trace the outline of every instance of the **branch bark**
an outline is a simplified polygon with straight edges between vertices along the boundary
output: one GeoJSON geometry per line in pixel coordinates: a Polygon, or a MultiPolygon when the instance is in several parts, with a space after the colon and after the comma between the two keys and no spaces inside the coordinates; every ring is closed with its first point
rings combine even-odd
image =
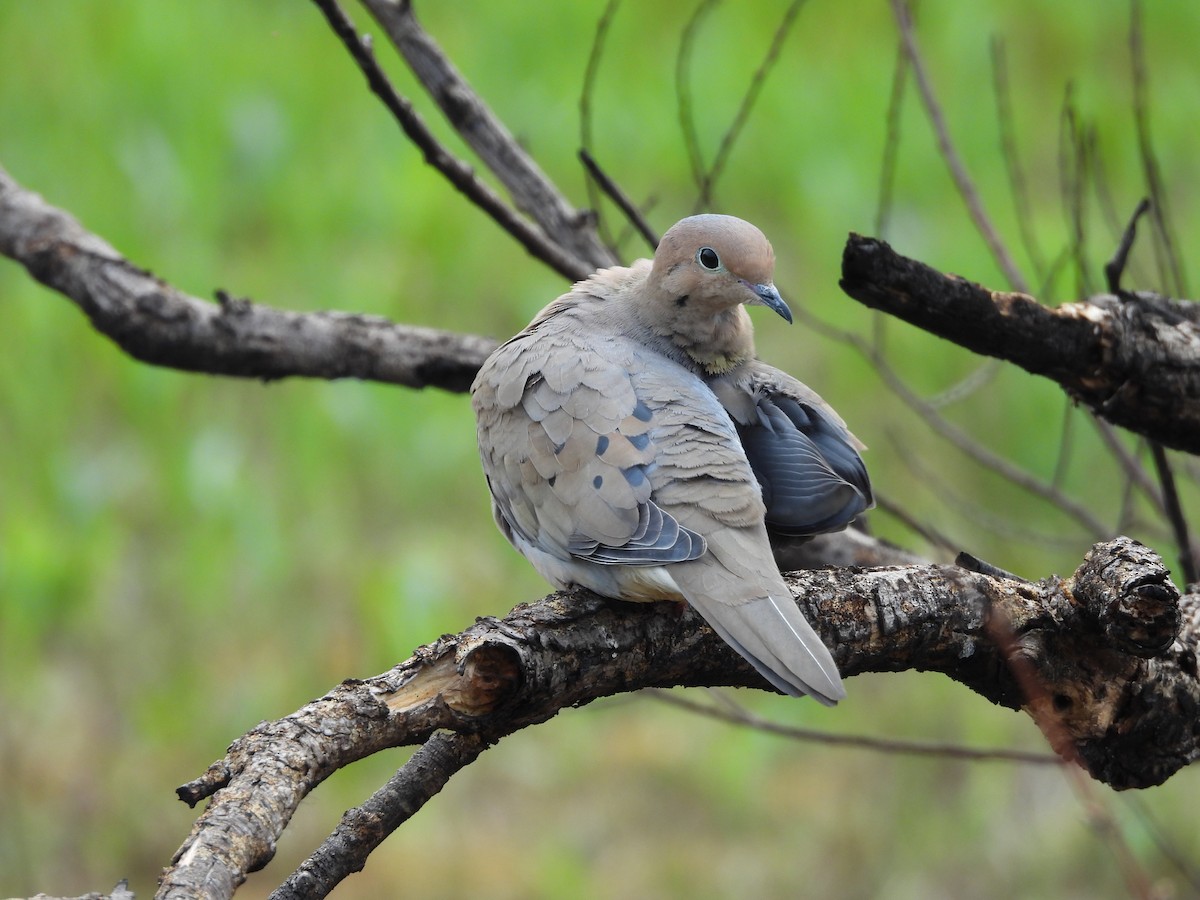
{"type": "MultiPolygon", "coordinates": [[[[269,862],[276,841],[303,797],[337,769],[385,748],[426,743],[440,733],[428,779],[401,770],[396,825],[409,816],[459,769],[500,738],[602,697],[653,686],[765,686],[761,679],[691,611],[672,604],[622,604],[577,591],[553,594],[418,649],[412,658],[376,678],[346,682],[285,719],[260,725],[231,745],[227,756],[178,792],[190,804],[212,797],[161,883],[159,898],[188,898],[200,883],[227,897],[248,874],[269,862]]],[[[1200,639],[1200,595],[1179,596],[1158,556],[1130,539],[1120,538],[1095,546],[1071,579],[1049,578],[1035,584],[937,565],[803,571],[787,576],[797,601],[831,648],[844,675],[912,669],[943,672],[993,702],[1031,714],[1064,758],[1080,763],[1094,777],[1119,789],[1157,785],[1200,756],[1200,684],[1195,657],[1200,639]]],[[[381,839],[378,819],[354,811],[333,836],[350,872],[381,839]]],[[[311,885],[309,868],[294,876],[311,885]]]]}
{"type": "Polygon", "coordinates": [[[994,291],[900,255],[882,240],[851,234],[844,249],[841,287],[851,297],[976,352],[1012,362],[1032,373],[1055,380],[1075,400],[1086,404],[1104,419],[1176,449],[1200,454],[1200,304],[1146,293],[1117,296],[1105,294],[1051,309],[1026,294],[994,291]]]}
{"type": "Polygon", "coordinates": [[[517,208],[537,222],[543,232],[586,266],[585,276],[592,270],[613,265],[618,262],[597,236],[591,214],[573,207],[451,62],[432,37],[420,25],[409,0],[362,0],[363,4],[380,25],[430,96],[439,106],[447,120],[509,192],[517,208]]]}
{"type": "Polygon", "coordinates": [[[488,338],[394,323],[380,317],[340,312],[299,313],[276,309],[218,292],[217,304],[184,293],[127,260],[102,238],[84,229],[76,219],[21,186],[0,167],[0,252],[25,266],[32,277],[72,300],[90,319],[94,327],[136,360],[177,369],[268,380],[296,376],[330,379],[350,377],[418,388],[435,387],[465,393],[479,367],[496,344],[488,338]]]}

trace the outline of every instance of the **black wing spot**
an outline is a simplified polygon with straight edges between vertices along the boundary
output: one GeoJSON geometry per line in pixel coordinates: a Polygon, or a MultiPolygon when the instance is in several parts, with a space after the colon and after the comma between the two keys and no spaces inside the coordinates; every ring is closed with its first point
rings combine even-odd
{"type": "Polygon", "coordinates": [[[603,483],[603,476],[598,475],[593,478],[593,486],[596,490],[600,489],[603,483]]]}
{"type": "Polygon", "coordinates": [[[626,480],[631,486],[636,487],[640,486],[645,482],[646,478],[644,467],[640,466],[633,466],[621,471],[626,480]]]}
{"type": "Polygon", "coordinates": [[[645,449],[649,445],[650,437],[648,433],[644,433],[638,435],[627,437],[629,443],[636,449],[640,451],[645,449]]]}
{"type": "Polygon", "coordinates": [[[649,422],[652,417],[652,411],[646,406],[644,402],[639,399],[635,407],[632,412],[633,417],[640,421],[645,422],[649,422]]]}
{"type": "Polygon", "coordinates": [[[610,442],[608,436],[602,434],[598,439],[596,447],[596,455],[600,456],[604,454],[608,448],[610,442]]]}

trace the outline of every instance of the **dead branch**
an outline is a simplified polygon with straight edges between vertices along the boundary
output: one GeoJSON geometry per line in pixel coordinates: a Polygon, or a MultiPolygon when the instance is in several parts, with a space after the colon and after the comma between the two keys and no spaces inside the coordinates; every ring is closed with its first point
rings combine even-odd
{"type": "Polygon", "coordinates": [[[431,386],[457,392],[467,391],[478,367],[496,345],[488,338],[393,323],[380,317],[338,312],[299,313],[276,309],[218,292],[217,304],[184,293],[127,260],[102,238],[84,229],[76,219],[20,186],[0,167],[0,252],[26,267],[32,277],[72,300],[90,319],[94,327],[131,356],[145,362],[177,369],[268,380],[296,376],[331,379],[350,377],[420,388],[431,386]]]}
{"type": "MultiPolygon", "coordinates": [[[[186,897],[201,882],[222,897],[270,860],[276,841],[304,797],[334,771],[381,749],[427,743],[436,734],[459,735],[447,745],[442,737],[435,766],[420,753],[401,770],[402,797],[390,794],[397,825],[438,790],[449,776],[501,738],[596,699],[652,686],[764,686],[759,676],[709,630],[695,613],[672,604],[623,604],[580,591],[557,593],[420,648],[408,661],[372,679],[348,681],[284,719],[260,725],[242,737],[201,777],[178,790],[189,804],[212,798],[163,879],[159,897],[186,897]]],[[[993,577],[951,565],[809,570],[788,576],[797,601],[834,652],[843,675],[912,669],[945,673],[1000,706],[1025,709],[1054,740],[1058,752],[1117,789],[1157,785],[1200,756],[1200,685],[1195,658],[1200,636],[1200,595],[1179,596],[1159,558],[1127,537],[1094,546],[1072,578],[1031,583],[993,577]],[[1030,694],[1021,679],[1032,677],[1038,689],[1030,694]]],[[[346,850],[378,844],[378,819],[353,812],[344,819],[336,838],[346,850]]]]}
{"type": "Polygon", "coordinates": [[[951,139],[941,104],[938,100],[916,39],[911,10],[906,0],[890,0],[902,42],[912,68],[915,82],[936,137],[940,153],[977,231],[984,240],[996,262],[1014,289],[1026,290],[1026,282],[994,225],[984,209],[979,193],[951,139]]]}
{"type": "Polygon", "coordinates": [[[851,234],[844,251],[841,286],[849,296],[980,354],[1004,359],[1059,383],[1075,401],[1083,403],[1108,421],[1182,451],[1200,453],[1200,403],[1183,400],[1200,397],[1200,304],[1141,292],[1123,298],[1106,294],[1051,309],[1026,294],[993,291],[897,254],[886,242],[851,234]]]}
{"type": "Polygon", "coordinates": [[[525,248],[530,254],[570,280],[580,280],[596,268],[563,247],[559,242],[513,211],[491,187],[477,177],[471,167],[455,156],[436,138],[408,99],[396,91],[375,59],[370,38],[359,36],[353,24],[335,0],[313,0],[363,73],[371,91],[379,97],[409,138],[422,152],[427,163],[438,171],[475,206],[487,214],[525,248]]]}
{"type": "Polygon", "coordinates": [[[381,26],[432,99],[436,102],[448,121],[510,193],[518,209],[535,220],[543,233],[584,265],[583,278],[594,269],[613,265],[617,261],[597,236],[591,215],[572,206],[459,72],[417,20],[411,3],[406,0],[362,0],[363,4],[381,26]]]}

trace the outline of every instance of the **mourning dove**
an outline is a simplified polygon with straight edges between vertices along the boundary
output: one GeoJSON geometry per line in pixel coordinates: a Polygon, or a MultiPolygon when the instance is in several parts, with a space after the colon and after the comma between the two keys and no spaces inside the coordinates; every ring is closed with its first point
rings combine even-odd
{"type": "Polygon", "coordinates": [[[483,365],[471,387],[480,452],[499,529],[550,583],[560,588],[579,584],[607,597],[630,601],[685,600],[774,686],[789,695],[807,694],[830,706],[846,695],[832,656],[801,614],[773,559],[769,533],[797,538],[840,529],[873,504],[869,480],[857,450],[864,449],[833,410],[804,384],[754,358],[752,326],[744,305],[766,305],[791,323],[791,312],[772,283],[774,255],[770,244],[758,228],[733,216],[701,215],[681,220],[664,235],[653,260],[600,270],[545,307],[524,330],[498,348],[483,365]]]}

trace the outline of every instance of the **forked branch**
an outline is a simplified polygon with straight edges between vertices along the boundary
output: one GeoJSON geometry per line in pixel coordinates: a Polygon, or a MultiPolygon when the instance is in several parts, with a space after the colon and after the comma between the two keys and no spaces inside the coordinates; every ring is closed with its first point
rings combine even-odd
{"type": "MultiPolygon", "coordinates": [[[[691,611],[671,604],[622,604],[577,590],[516,607],[505,619],[480,619],[473,627],[418,649],[411,659],[373,679],[347,682],[284,719],[259,726],[234,743],[226,757],[178,793],[191,804],[212,797],[164,878],[159,897],[186,897],[197,884],[220,885],[222,897],[269,861],[276,841],[301,800],[335,770],[385,748],[423,744],[440,734],[432,763],[422,755],[394,780],[406,787],[392,799],[398,825],[484,748],[512,733],[594,700],[649,686],[765,686],[758,675],[691,611]]],[[[787,576],[798,603],[833,650],[843,675],[912,669],[945,673],[996,703],[1031,713],[1061,755],[1118,789],[1159,784],[1200,755],[1200,720],[1178,712],[1200,708],[1196,653],[1200,637],[1200,595],[1179,596],[1160,560],[1142,545],[1122,537],[1094,547],[1072,578],[1028,583],[947,566],[928,565],[801,571],[787,576]]],[[[376,817],[350,813],[334,836],[355,861],[380,839],[376,817]]]]}

